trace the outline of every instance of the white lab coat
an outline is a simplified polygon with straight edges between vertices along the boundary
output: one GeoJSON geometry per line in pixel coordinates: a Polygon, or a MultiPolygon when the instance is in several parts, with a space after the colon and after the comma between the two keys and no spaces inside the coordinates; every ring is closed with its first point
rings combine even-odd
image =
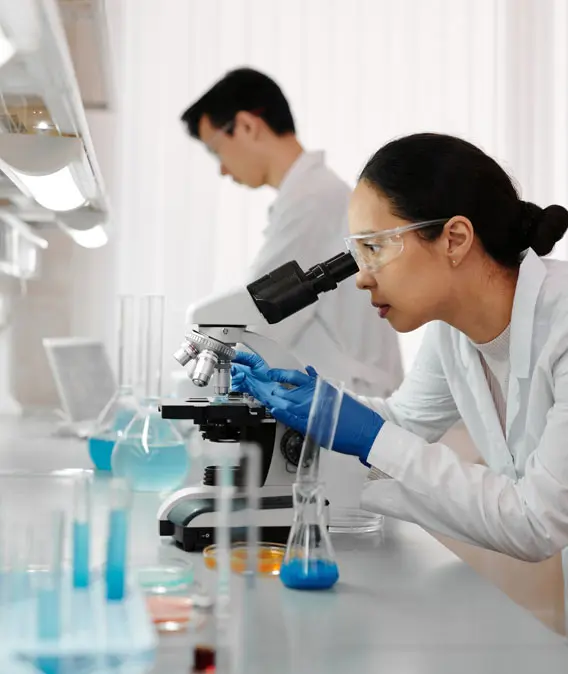
{"type": "Polygon", "coordinates": [[[398,391],[387,400],[363,399],[387,420],[377,437],[367,461],[390,477],[368,482],[362,492],[362,507],[419,524],[428,529],[529,561],[543,560],[568,546],[568,263],[541,259],[529,249],[520,269],[512,313],[510,337],[510,375],[504,436],[477,351],[465,335],[446,324],[437,322],[429,325],[414,366],[398,391]],[[461,416],[486,466],[465,463],[438,439],[461,416]]]}
{"type": "MultiPolygon", "coordinates": [[[[390,395],[402,382],[402,369],[398,338],[395,332],[386,321],[381,321],[372,307],[368,294],[356,289],[354,277],[342,282],[334,291],[321,295],[319,301],[276,325],[258,329],[286,347],[305,365],[312,364],[321,375],[342,380],[348,388],[362,394],[390,395]]],[[[343,238],[347,233],[347,210],[350,193],[349,187],[325,165],[323,152],[301,154],[284,179],[269,213],[269,223],[264,232],[264,242],[249,273],[251,281],[292,259],[304,270],[345,250],[343,238]]],[[[327,485],[327,496],[333,504],[356,506],[367,472],[362,465],[354,463],[350,458],[329,452],[322,457],[320,466],[327,485]]]]}

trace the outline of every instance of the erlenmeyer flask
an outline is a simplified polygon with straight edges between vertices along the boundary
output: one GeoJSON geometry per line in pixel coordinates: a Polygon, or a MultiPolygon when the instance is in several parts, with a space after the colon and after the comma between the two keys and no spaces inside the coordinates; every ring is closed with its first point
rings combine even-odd
{"type": "Polygon", "coordinates": [[[125,478],[133,490],[159,492],[174,490],[183,483],[189,470],[189,457],[185,443],[176,426],[169,420],[162,418],[158,408],[161,394],[162,362],[163,308],[164,300],[162,296],[151,295],[142,298],[140,308],[140,338],[138,383],[141,392],[138,398],[138,411],[114,447],[111,462],[114,476],[125,478]]]}
{"type": "Polygon", "coordinates": [[[133,357],[135,334],[135,319],[134,315],[135,299],[132,295],[121,295],[119,299],[119,324],[118,347],[118,388],[112,397],[103,409],[88,439],[88,451],[96,469],[104,471],[111,471],[111,456],[116,441],[122,437],[125,430],[135,415],[137,409],[136,402],[133,392],[133,357]]]}
{"type": "Polygon", "coordinates": [[[280,577],[285,586],[294,589],[327,589],[333,586],[340,577],[324,516],[324,484],[297,483],[293,484],[294,508],[294,519],[284,560],[280,572],[280,577]]]}
{"type": "Polygon", "coordinates": [[[297,480],[293,486],[294,508],[294,519],[288,540],[286,553],[280,572],[280,577],[284,585],[290,588],[312,590],[330,588],[338,581],[339,573],[327,527],[325,511],[324,485],[320,478],[320,452],[322,448],[331,450],[343,395],[343,384],[339,382],[331,382],[318,378],[310,411],[307,428],[297,471],[297,480]]]}

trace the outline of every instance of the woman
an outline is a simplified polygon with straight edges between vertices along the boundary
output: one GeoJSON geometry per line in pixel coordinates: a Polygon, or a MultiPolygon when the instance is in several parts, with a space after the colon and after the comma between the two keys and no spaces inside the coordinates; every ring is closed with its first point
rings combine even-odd
{"type": "MultiPolygon", "coordinates": [[[[378,151],[365,166],[350,202],[348,245],[360,267],[356,285],[370,292],[373,307],[401,333],[429,324],[414,365],[397,392],[387,399],[344,397],[334,445],[336,451],[356,456],[373,469],[362,493],[362,507],[422,525],[428,529],[525,560],[540,561],[568,545],[568,263],[539,258],[549,253],[568,228],[568,210],[556,205],[544,209],[520,200],[508,176],[497,163],[473,145],[452,136],[421,133],[391,142],[378,151]],[[438,440],[461,416],[486,465],[468,464],[438,440]]],[[[258,357],[240,353],[233,370],[235,388],[249,392],[272,410],[275,417],[300,431],[305,430],[316,374],[269,369],[258,357]]]]}

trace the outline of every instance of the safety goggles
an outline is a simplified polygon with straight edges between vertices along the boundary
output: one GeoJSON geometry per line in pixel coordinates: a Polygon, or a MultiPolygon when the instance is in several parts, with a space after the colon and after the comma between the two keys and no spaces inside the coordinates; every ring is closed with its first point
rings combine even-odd
{"type": "Polygon", "coordinates": [[[408,232],[425,228],[431,226],[445,224],[450,218],[446,218],[412,223],[384,231],[353,235],[345,238],[346,245],[360,269],[364,269],[375,272],[383,267],[397,257],[401,255],[404,249],[404,240],[402,235],[408,232]]]}

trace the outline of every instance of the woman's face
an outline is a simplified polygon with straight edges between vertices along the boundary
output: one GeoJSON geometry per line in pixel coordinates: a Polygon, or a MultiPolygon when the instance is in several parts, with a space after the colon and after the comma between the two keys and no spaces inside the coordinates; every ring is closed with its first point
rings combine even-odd
{"type": "MultiPolygon", "coordinates": [[[[395,330],[405,333],[413,330],[433,320],[443,320],[452,299],[452,273],[451,244],[445,230],[439,238],[431,242],[421,239],[417,231],[409,231],[387,240],[381,240],[380,235],[375,239],[381,246],[369,247],[361,251],[381,261],[382,265],[376,270],[361,269],[357,276],[357,286],[370,292],[372,305],[376,307],[380,317],[388,320],[395,330]]],[[[352,194],[349,209],[349,228],[351,234],[382,233],[411,223],[392,214],[388,199],[365,181],[361,181],[352,194]]],[[[358,245],[366,245],[362,240],[358,245]]]]}

